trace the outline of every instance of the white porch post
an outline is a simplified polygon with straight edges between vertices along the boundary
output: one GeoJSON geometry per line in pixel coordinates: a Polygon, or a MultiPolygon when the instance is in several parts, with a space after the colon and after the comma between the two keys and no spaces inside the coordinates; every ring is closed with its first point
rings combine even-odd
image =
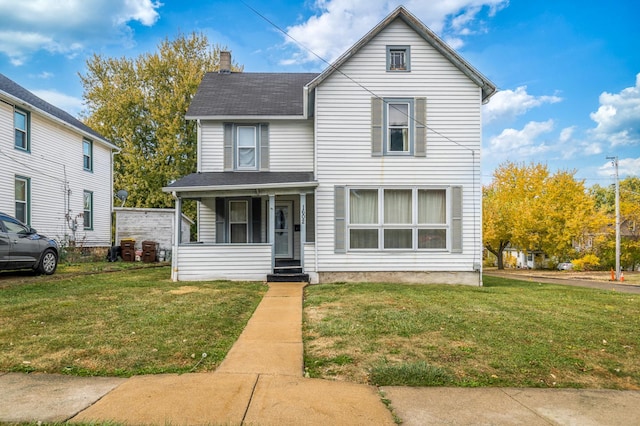
{"type": "Polygon", "coordinates": [[[178,263],[179,251],[179,247],[181,240],[181,229],[182,203],[182,199],[174,193],[175,198],[176,196],[175,209],[175,226],[173,238],[172,261],[172,268],[171,277],[172,281],[178,281],[178,274],[179,270],[178,263]]]}
{"type": "Polygon", "coordinates": [[[300,264],[304,273],[304,252],[306,240],[306,193],[300,193],[300,264]]]}
{"type": "Polygon", "coordinates": [[[269,194],[269,209],[268,213],[269,217],[268,228],[268,241],[271,245],[272,271],[274,271],[275,265],[275,195],[269,194]]]}

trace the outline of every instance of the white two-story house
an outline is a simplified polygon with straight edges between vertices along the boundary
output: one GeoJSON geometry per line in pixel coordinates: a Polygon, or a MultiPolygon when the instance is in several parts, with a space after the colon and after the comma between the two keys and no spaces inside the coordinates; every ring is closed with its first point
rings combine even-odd
{"type": "Polygon", "coordinates": [[[112,176],[112,154],[117,148],[102,136],[66,112],[44,101],[5,76],[0,73],[0,165],[0,211],[10,215],[65,245],[74,245],[84,247],[109,247],[111,243],[111,216],[113,195],[112,176]]]}
{"type": "Polygon", "coordinates": [[[289,280],[299,278],[317,282],[377,281],[394,282],[481,284],[481,107],[497,88],[405,9],[400,6],[321,74],[253,73],[230,73],[230,55],[223,55],[220,72],[206,74],[185,118],[198,122],[198,172],[184,177],[163,189],[176,197],[176,219],[183,199],[198,199],[198,242],[173,245],[173,280],[229,279],[246,280],[289,280]]]}

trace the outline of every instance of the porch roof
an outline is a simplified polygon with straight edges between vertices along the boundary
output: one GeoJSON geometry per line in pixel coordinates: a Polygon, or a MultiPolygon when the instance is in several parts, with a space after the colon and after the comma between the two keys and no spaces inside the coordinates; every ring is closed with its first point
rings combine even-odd
{"type": "Polygon", "coordinates": [[[163,192],[190,193],[223,192],[246,192],[263,193],[267,191],[279,191],[288,189],[315,188],[318,184],[314,177],[313,172],[197,172],[184,177],[163,188],[163,192]]]}

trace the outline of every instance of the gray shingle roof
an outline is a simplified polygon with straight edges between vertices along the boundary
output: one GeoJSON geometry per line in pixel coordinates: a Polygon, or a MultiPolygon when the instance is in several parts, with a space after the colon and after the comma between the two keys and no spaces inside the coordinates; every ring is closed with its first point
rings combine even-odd
{"type": "Polygon", "coordinates": [[[85,132],[98,139],[110,145],[114,146],[100,134],[83,123],[68,113],[59,108],[52,105],[38,97],[2,74],[0,74],[0,92],[3,92],[30,105],[34,108],[50,115],[80,130],[85,132]]]}
{"type": "Polygon", "coordinates": [[[206,188],[232,186],[265,186],[292,183],[290,184],[311,183],[315,182],[314,177],[312,172],[202,172],[198,173],[193,173],[182,178],[167,186],[164,190],[169,190],[177,188],[191,188],[195,187],[206,188]]]}
{"type": "Polygon", "coordinates": [[[303,115],[303,87],[317,76],[317,73],[239,73],[221,74],[210,72],[205,75],[191,103],[186,115],[187,119],[221,116],[299,116],[303,115]]]}

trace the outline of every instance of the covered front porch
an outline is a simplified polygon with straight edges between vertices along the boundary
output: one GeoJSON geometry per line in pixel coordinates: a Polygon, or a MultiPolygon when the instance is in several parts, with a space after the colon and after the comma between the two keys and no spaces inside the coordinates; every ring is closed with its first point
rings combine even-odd
{"type": "Polygon", "coordinates": [[[163,189],[173,194],[176,200],[176,220],[181,214],[183,200],[193,199],[198,201],[198,224],[196,241],[188,243],[180,243],[179,229],[174,238],[172,260],[172,277],[173,281],[206,280],[314,281],[315,275],[315,189],[317,184],[310,173],[244,172],[196,173],[183,178],[163,189]]]}

